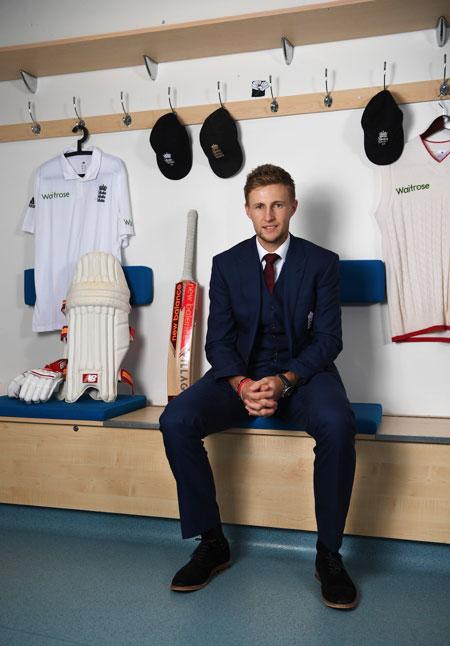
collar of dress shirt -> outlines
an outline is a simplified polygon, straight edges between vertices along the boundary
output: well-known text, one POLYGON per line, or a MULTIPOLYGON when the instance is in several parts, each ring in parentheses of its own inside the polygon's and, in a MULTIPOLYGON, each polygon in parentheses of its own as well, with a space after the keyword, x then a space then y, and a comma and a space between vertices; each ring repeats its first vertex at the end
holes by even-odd
POLYGON ((283 262, 285 261, 290 242, 290 233, 284 243, 274 251, 273 252, 269 252, 265 249, 262 246, 256 237, 256 244, 260 260, 262 263, 263 258, 267 253, 276 253, 279 255, 283 262))

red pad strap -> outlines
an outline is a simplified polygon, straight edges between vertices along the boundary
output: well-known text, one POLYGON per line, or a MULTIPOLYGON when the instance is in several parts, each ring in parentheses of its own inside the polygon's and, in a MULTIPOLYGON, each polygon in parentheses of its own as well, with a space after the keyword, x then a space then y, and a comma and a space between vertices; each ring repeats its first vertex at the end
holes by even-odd
POLYGON ((67 370, 67 363, 68 363, 67 359, 60 359, 44 366, 44 369, 54 371, 52 372, 57 372, 61 373, 65 376, 66 376, 67 370))
POLYGON ((124 369, 119 370, 119 381, 122 382, 126 383, 130 385, 132 394, 134 395, 134 381, 132 376, 131 373, 124 369))
POLYGON ((63 342, 67 342, 68 326, 66 325, 61 328, 60 336, 60 340, 63 342))

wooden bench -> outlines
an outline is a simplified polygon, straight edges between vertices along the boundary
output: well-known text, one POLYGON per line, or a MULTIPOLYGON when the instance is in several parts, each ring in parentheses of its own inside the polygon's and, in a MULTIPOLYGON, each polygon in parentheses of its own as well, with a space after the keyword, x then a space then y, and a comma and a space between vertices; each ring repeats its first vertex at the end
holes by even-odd
MULTIPOLYGON (((179 517, 175 483, 166 458, 157 422, 163 407, 147 407, 119 417, 101 422, 32 419, 0 418, 0 502, 171 518, 179 517)), ((384 416, 377 435, 360 434, 356 438, 357 463, 354 489, 345 533, 364 535, 450 543, 450 419, 440 419, 384 416)), ((205 443, 215 474, 218 497, 224 522, 315 531, 312 479, 314 440, 305 433, 297 431, 252 428, 231 430, 205 438, 205 443)))

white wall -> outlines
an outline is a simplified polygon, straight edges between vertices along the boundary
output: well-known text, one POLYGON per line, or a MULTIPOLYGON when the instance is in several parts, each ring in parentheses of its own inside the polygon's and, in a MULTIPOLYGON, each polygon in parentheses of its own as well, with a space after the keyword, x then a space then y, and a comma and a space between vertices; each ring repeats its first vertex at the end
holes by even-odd
MULTIPOLYGON (((239 125, 246 162, 239 175, 223 181, 213 174, 198 142, 200 126, 188 127, 193 141, 194 166, 186 179, 175 182, 163 178, 156 165, 154 154, 148 143, 149 132, 141 131, 91 136, 90 143, 124 159, 128 168, 136 234, 125 254, 125 263, 151 265, 155 274, 155 298, 153 304, 133 313, 138 336, 125 364, 134 372, 138 387, 155 405, 166 401, 166 351, 173 285, 181 270, 186 214, 193 207, 199 212, 197 276, 204 289, 202 343, 208 306, 207 293, 212 255, 253 234, 244 212, 242 188, 247 173, 260 163, 270 162, 284 166, 295 177, 301 206, 292 225, 292 232, 338 252, 342 258, 381 258, 380 235, 373 217, 375 168, 363 155, 360 109, 333 113, 243 121, 239 125)), ((324 67, 329 67, 330 90, 381 85, 383 60, 388 60, 388 84, 441 78, 444 50, 437 47, 433 30, 421 32, 296 48, 293 65, 286 67, 280 50, 161 64, 157 81, 151 82, 143 66, 123 69, 41 78, 37 95, 29 95, 20 81, 0 83, 0 124, 27 121, 27 100, 34 100, 38 120, 72 117, 72 94, 80 98, 83 116, 120 112, 120 90, 128 93, 130 111, 166 107, 168 84, 174 87, 176 106, 211 103, 211 111, 217 108, 216 82, 221 79, 224 99, 230 101, 250 98, 250 81, 273 75, 279 96, 323 90, 324 67)), ((390 340, 387 305, 343 308, 344 350, 337 362, 352 401, 379 401, 390 414, 450 416, 449 345, 436 343, 393 345, 390 340)), ((10 379, 25 369, 40 366, 62 354, 57 334, 38 334, 31 333, 31 309, 23 305, 22 270, 33 265, 33 239, 20 231, 22 212, 28 198, 34 168, 74 141, 69 138, 0 144, 0 168, 2 203, 0 234, 4 251, 0 258, 0 274, 3 287, 0 327, 0 392, 4 392, 10 379)), ((171 0, 164 3, 93 1, 68 2, 19 0, 0 0, 0 46, 80 35, 144 27, 167 22, 178 22, 297 5, 299 1, 218 1, 211 2, 171 0)), ((437 106, 430 103, 404 106, 406 139, 416 136, 439 112, 437 106)))

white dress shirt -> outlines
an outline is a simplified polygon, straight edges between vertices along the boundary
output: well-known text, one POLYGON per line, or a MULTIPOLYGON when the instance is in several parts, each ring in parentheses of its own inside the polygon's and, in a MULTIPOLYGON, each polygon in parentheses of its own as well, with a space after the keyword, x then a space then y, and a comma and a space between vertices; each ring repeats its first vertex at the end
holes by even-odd
POLYGON ((277 253, 280 257, 274 264, 275 278, 275 282, 276 282, 280 274, 282 268, 285 261, 290 242, 290 233, 284 243, 273 252, 268 252, 259 242, 256 237, 256 244, 263 271, 265 267, 266 261, 262 259, 266 254, 271 253, 277 253))

